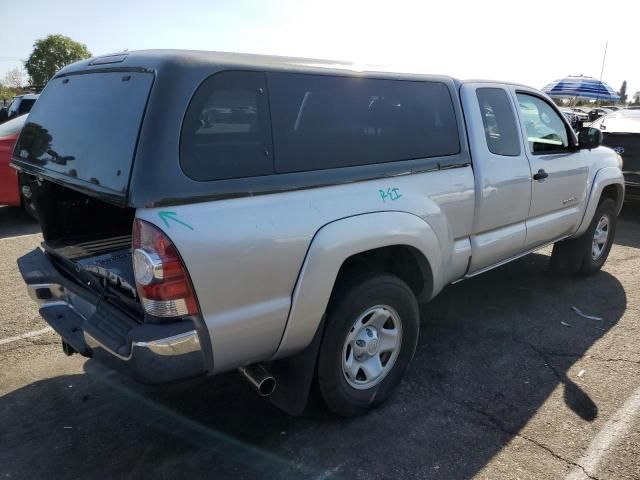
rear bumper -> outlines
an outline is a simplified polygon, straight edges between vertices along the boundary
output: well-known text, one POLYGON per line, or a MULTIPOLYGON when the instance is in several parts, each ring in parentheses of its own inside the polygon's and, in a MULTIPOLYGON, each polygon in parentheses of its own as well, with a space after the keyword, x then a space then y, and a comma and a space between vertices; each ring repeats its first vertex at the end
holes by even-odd
POLYGON ((41 315, 72 349, 85 356, 94 358, 112 368, 127 374, 144 383, 168 383, 194 377, 205 373, 205 364, 199 336, 193 322, 188 320, 165 324, 139 324, 124 313, 100 299, 92 297, 90 292, 78 291, 78 287, 58 273, 41 250, 36 250, 18 260, 19 267, 27 285, 30 297, 39 304, 41 315))

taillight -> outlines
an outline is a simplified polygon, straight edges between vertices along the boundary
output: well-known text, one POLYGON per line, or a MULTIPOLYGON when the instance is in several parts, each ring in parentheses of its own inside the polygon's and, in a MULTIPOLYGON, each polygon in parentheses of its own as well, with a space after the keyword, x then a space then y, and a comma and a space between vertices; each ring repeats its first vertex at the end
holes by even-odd
POLYGON ((198 306, 187 271, 174 245, 158 228, 143 220, 135 219, 133 230, 133 262, 137 291, 144 309, 148 314, 159 317, 174 317, 198 314, 198 306))

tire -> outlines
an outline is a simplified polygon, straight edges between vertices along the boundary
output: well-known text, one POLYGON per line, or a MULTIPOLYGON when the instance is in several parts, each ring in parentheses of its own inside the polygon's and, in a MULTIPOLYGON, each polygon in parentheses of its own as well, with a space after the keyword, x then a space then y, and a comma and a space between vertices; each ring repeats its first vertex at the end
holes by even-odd
POLYGON ((599 271, 605 263, 611 249, 615 235, 617 220, 617 210, 616 201, 606 197, 599 205, 589 226, 583 235, 575 239, 566 240, 555 244, 552 252, 551 265, 552 269, 558 272, 569 273, 580 273, 588 275, 599 271), (594 242, 597 230, 603 243, 594 242), (606 231, 605 236, 600 232, 606 231))
POLYGON ((24 212, 32 219, 36 221, 40 220, 39 219, 36 209, 32 201, 28 199, 23 196, 21 196, 21 206, 24 212))
POLYGON ((21 206, 24 212, 28 215, 34 220, 39 221, 37 210, 35 206, 33 201, 32 194, 26 195, 24 191, 25 186, 29 192, 31 187, 25 179, 26 178, 20 175, 19 180, 21 206))
POLYGON ((334 292, 327 313, 325 330, 320 348, 317 369, 317 384, 324 403, 334 413, 347 417, 359 415, 380 404, 389 397, 404 375, 415 353, 419 330, 419 310, 415 296, 407 284, 395 276, 387 274, 369 274, 368 276, 355 278, 347 282, 334 292))

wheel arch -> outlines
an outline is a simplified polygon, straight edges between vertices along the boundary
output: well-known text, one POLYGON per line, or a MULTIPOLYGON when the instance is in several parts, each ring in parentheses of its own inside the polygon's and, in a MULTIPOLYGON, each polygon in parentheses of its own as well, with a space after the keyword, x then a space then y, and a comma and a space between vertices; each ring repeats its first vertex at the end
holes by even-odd
POLYGON ((340 279, 354 272, 375 270, 382 266, 381 271, 395 274, 405 281, 421 299, 427 299, 442 288, 444 282, 442 276, 443 250, 436 234, 429 224, 418 216, 403 212, 376 212, 342 219, 326 225, 317 232, 311 243, 294 289, 289 317, 279 346, 273 358, 281 358, 294 354, 307 346, 312 340, 323 317, 333 291, 340 279), (423 277, 422 282, 416 278, 418 271, 423 277))
POLYGON ((406 283, 418 299, 429 299, 433 293, 433 273, 429 262, 424 253, 413 246, 402 244, 395 244, 376 248, 351 255, 343 261, 337 274, 332 293, 344 281, 355 276, 371 273, 389 273, 395 275, 406 283))
POLYGON ((616 201, 617 213, 621 210, 624 198, 624 178, 619 168, 615 167, 606 167, 599 170, 595 176, 592 185, 586 205, 585 211, 581 223, 572 237, 577 237, 583 234, 587 230, 598 207, 604 198, 611 198, 616 201))
POLYGON ((612 183, 605 186, 602 190, 598 203, 598 205, 602 203, 602 201, 608 198, 616 202, 617 211, 620 212, 622 205, 624 197, 624 190, 621 184, 612 183))

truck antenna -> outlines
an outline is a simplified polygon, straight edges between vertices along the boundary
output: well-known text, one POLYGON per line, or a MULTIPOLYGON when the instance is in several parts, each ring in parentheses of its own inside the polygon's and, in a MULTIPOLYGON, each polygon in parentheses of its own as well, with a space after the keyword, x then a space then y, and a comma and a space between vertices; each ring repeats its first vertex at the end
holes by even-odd
POLYGON ((600 80, 599 78, 600 84, 598 90, 596 101, 596 108, 598 105, 600 90, 602 87, 602 82, 603 74, 605 63, 606 55, 607 53, 608 41, 606 41, 605 46, 602 63, 601 67, 600 80))

